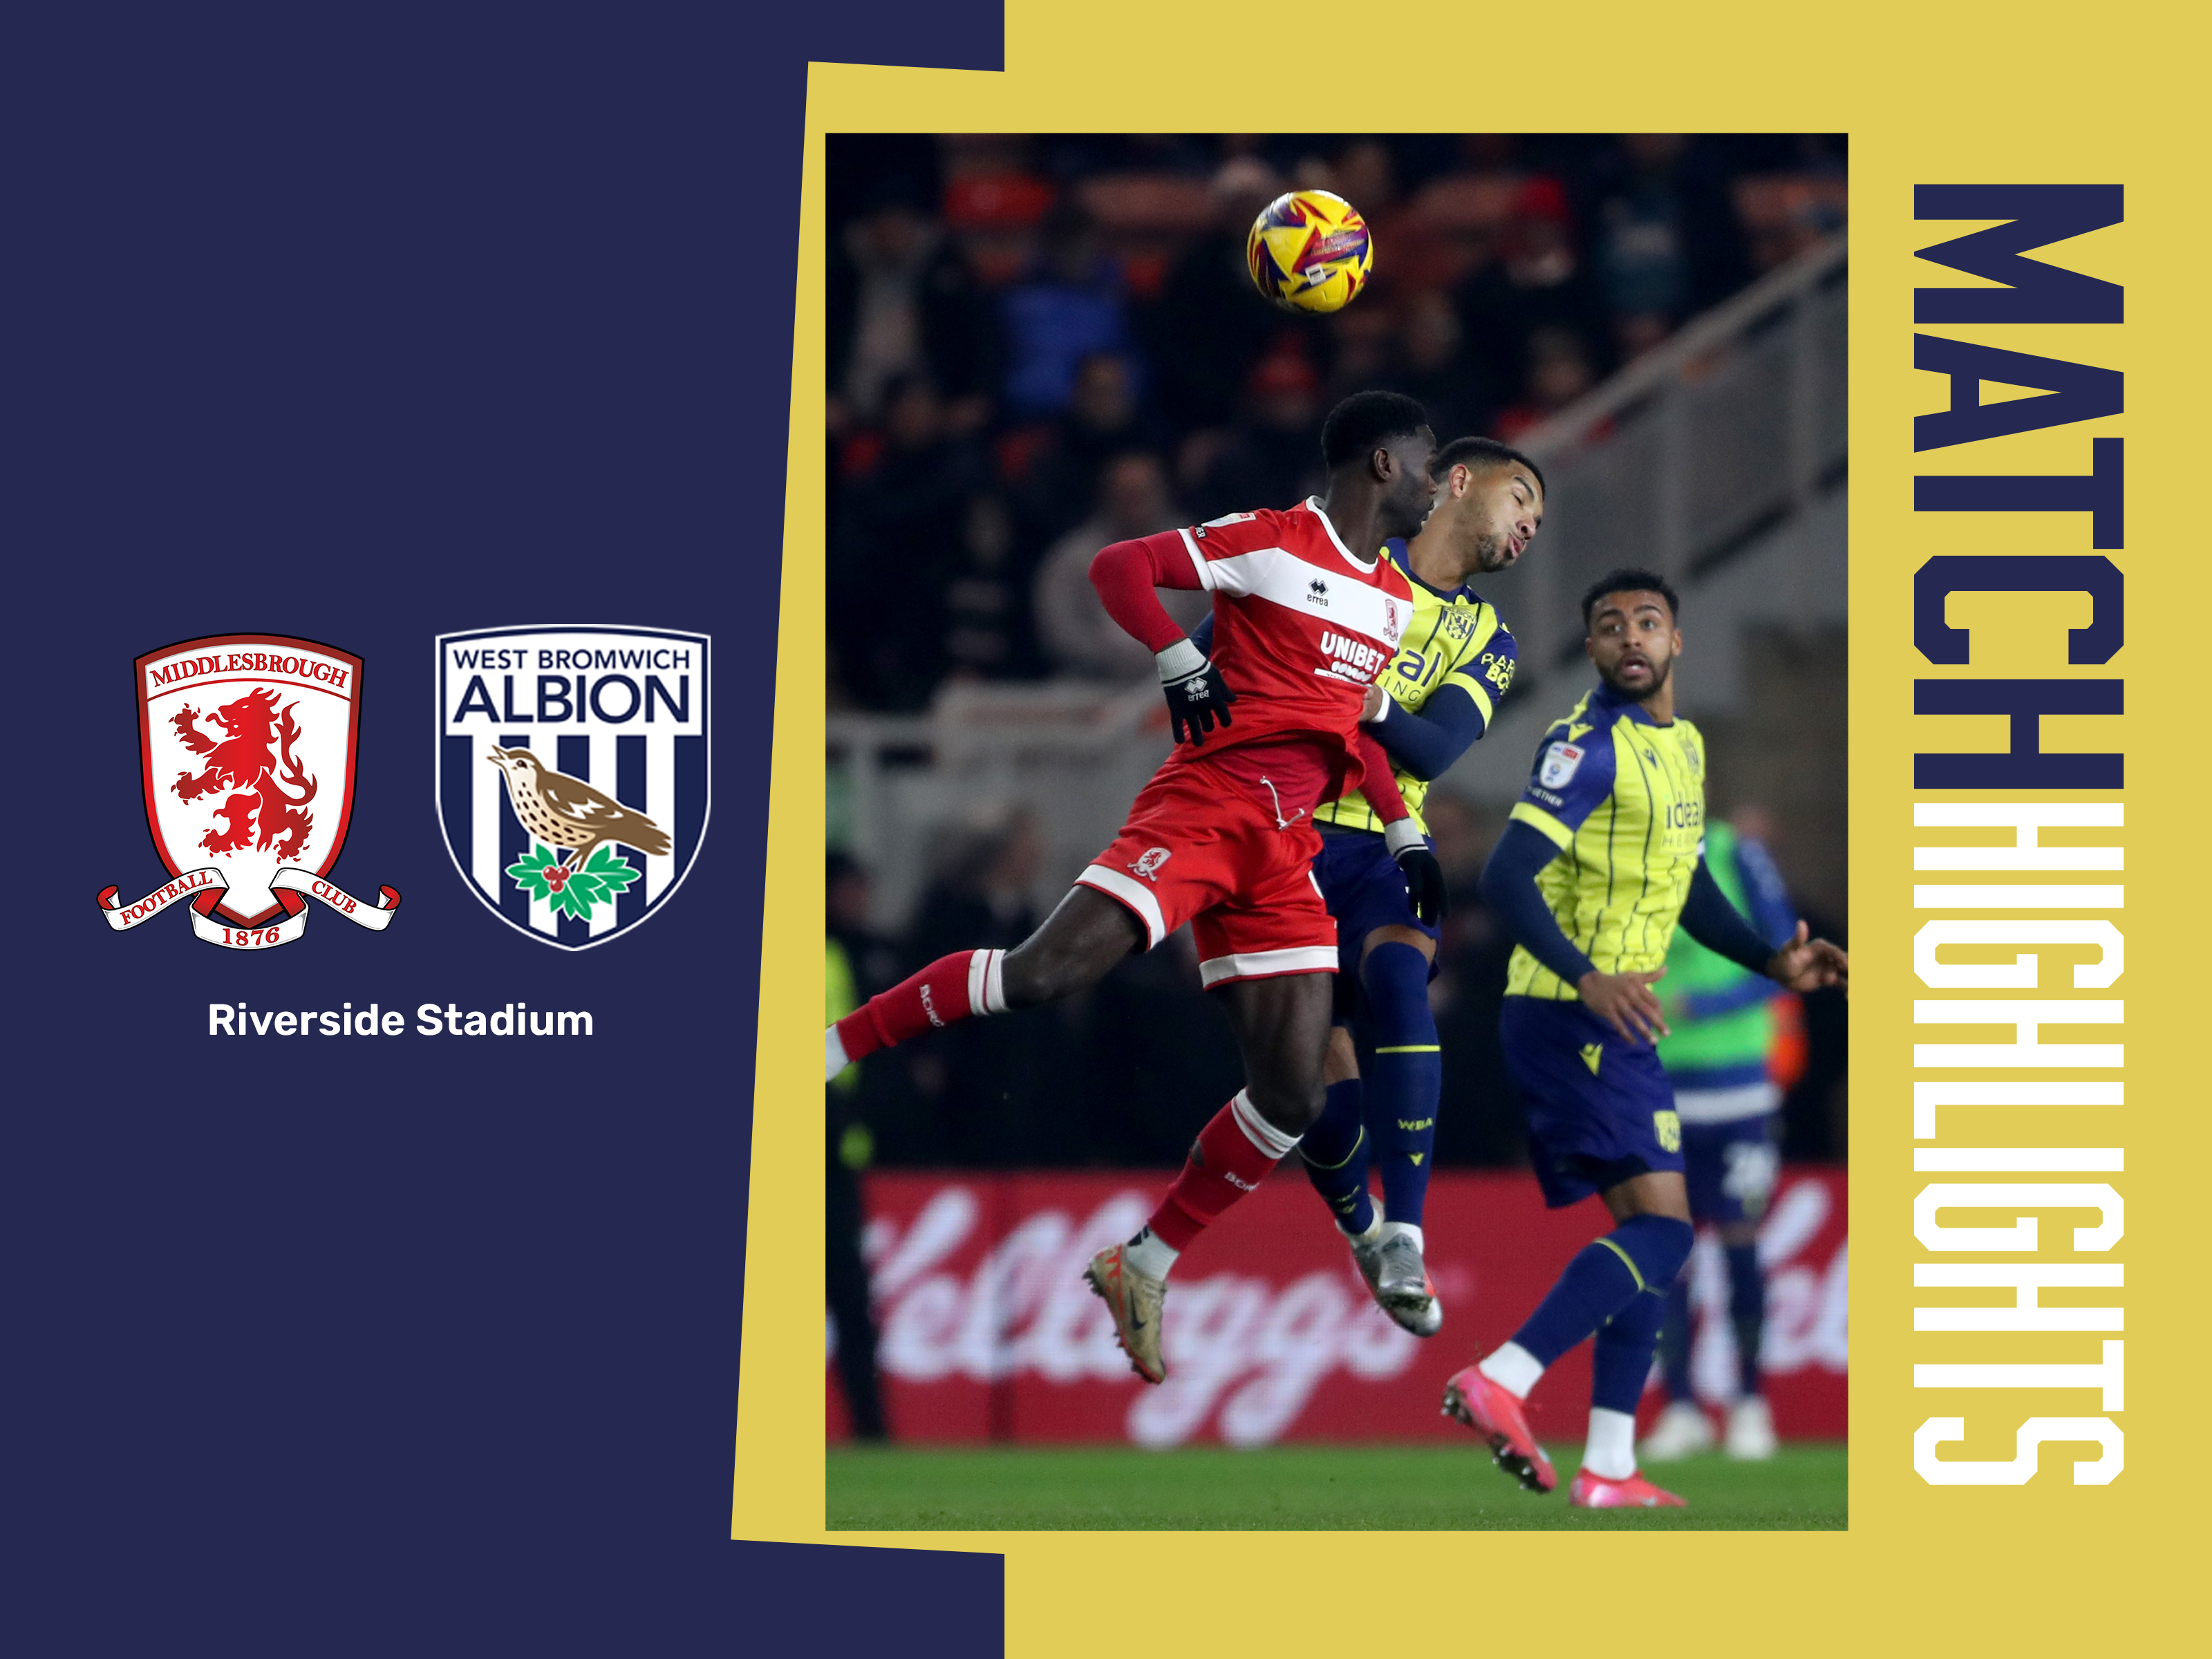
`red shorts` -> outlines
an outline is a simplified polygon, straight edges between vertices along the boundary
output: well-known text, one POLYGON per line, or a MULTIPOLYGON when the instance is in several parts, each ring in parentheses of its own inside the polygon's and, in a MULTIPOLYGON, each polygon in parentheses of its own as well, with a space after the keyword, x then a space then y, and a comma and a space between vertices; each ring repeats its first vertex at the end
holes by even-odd
POLYGON ((1321 841, 1307 813, 1284 827, 1264 797, 1255 801, 1245 785, 1200 760, 1173 763, 1162 769, 1137 797, 1121 835, 1076 879, 1126 905, 1145 924, 1148 946, 1156 946, 1185 921, 1191 923, 1204 985, 1210 987, 1236 980, 1338 970, 1336 929, 1310 870, 1321 841))

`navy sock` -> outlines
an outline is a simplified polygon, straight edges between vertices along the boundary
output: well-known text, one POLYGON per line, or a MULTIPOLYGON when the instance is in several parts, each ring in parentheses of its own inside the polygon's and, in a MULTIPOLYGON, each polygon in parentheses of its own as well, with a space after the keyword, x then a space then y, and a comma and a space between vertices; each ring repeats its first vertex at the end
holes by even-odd
POLYGON ((1416 948, 1393 940, 1377 946, 1367 955, 1361 975, 1373 1048, 1365 1082, 1366 1111, 1383 1186, 1386 1219, 1419 1226, 1423 1219, 1442 1079, 1441 1048, 1427 996, 1429 963, 1416 948))
POLYGON ((1592 1406, 1633 1414, 1647 1382, 1666 1310, 1663 1296, 1647 1291, 1632 1296, 1628 1304, 1596 1331, 1593 1355, 1592 1406))
POLYGON ((1731 1286, 1730 1315, 1739 1355, 1741 1395, 1748 1396, 1761 1393, 1759 1357, 1763 1330, 1765 1298, 1764 1274, 1757 1258, 1756 1244, 1728 1247, 1726 1253, 1731 1286))
POLYGON ((1666 1296, 1665 1316, 1660 1336, 1659 1351, 1664 1371, 1666 1392, 1670 1401, 1692 1401, 1691 1360, 1692 1330, 1690 1314, 1688 1274, 1679 1274, 1666 1296))
POLYGON ((1687 1258, 1695 1234, 1688 1223, 1652 1215, 1634 1215, 1579 1252, 1512 1340, 1547 1367, 1624 1309, 1647 1286, 1669 1285, 1687 1258))
POLYGON ((1351 1234, 1364 1233, 1374 1222, 1374 1210, 1368 1187, 1369 1142, 1363 1122, 1361 1080, 1355 1078, 1328 1086, 1323 1112, 1301 1139, 1298 1148, 1310 1183, 1334 1212, 1340 1228, 1351 1234))

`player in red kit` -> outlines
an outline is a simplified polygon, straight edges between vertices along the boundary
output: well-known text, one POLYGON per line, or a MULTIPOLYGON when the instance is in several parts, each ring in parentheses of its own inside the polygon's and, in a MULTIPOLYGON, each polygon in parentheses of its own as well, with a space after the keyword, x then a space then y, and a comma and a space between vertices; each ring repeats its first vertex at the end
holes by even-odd
POLYGON ((836 1023, 826 1034, 828 1076, 876 1049, 960 1019, 1036 1006, 1089 988, 1130 952, 1150 948, 1189 921, 1206 988, 1221 995, 1243 1055, 1248 1085, 1200 1132, 1183 1169, 1142 1231, 1092 1258, 1085 1277, 1107 1304, 1134 1370, 1152 1383, 1164 1379, 1159 1326, 1167 1274, 1178 1253, 1285 1157, 1321 1112, 1337 950, 1335 927, 1310 871, 1320 842, 1312 811, 1356 786, 1376 812, 1419 916, 1431 921, 1444 908, 1443 874, 1407 811, 1382 749, 1358 724, 1366 687, 1391 659, 1413 613, 1410 585, 1381 546, 1419 530, 1430 508, 1432 435, 1422 406, 1401 394, 1368 391, 1339 404, 1322 427, 1327 493, 1284 510, 1264 509, 1105 547, 1091 564, 1091 580, 1113 619, 1154 651, 1178 744, 1133 805, 1127 824, 1035 933, 1011 951, 981 950, 945 957, 836 1023), (1205 590, 1213 593, 1214 653, 1209 661, 1159 605, 1158 587, 1205 590))

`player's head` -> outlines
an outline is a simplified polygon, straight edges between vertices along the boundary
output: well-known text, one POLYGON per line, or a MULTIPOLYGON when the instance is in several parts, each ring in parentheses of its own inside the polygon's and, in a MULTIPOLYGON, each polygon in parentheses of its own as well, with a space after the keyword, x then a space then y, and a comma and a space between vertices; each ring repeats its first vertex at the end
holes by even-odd
POLYGON ((1419 530, 1429 513, 1431 495, 1429 464, 1435 443, 1427 413, 1417 400, 1401 394, 1379 390, 1357 392, 1334 407, 1324 422, 1321 438, 1333 494, 1339 483, 1356 479, 1380 492, 1376 528, 1381 538, 1411 536, 1419 530))
POLYGON ((1425 538, 1441 538, 1460 563, 1462 579, 1478 574, 1492 574, 1509 568, 1525 552, 1543 519, 1546 487, 1541 471, 1529 457, 1495 440, 1474 435, 1452 441, 1435 451, 1429 467, 1435 484, 1433 513, 1421 532, 1425 538))
POLYGON ((1586 629, 1586 650, 1604 683, 1617 693, 1638 702, 1649 698, 1667 684, 1673 662, 1681 651, 1677 594, 1662 576, 1644 568, 1624 568, 1611 571, 1589 587, 1582 601, 1586 629))

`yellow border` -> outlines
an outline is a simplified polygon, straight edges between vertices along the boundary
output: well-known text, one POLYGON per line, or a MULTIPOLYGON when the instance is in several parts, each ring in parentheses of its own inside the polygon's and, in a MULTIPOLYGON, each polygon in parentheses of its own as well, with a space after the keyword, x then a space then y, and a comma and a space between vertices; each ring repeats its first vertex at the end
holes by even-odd
MULTIPOLYGON (((2118 658, 2137 732, 2206 680, 2192 638, 2154 635, 2160 615, 2194 609, 2200 437, 2188 390, 2203 368, 2203 137, 2192 124, 2206 39, 2200 15, 2142 5, 1856 5, 1818 12, 1752 3, 1400 11, 1133 0, 1107 11, 1009 0, 1005 76, 815 65, 805 145, 750 1245, 732 1526, 735 1537, 987 1550, 1006 1554, 1010 1653, 1334 1653, 1361 1631, 1395 1650, 1421 1637, 1452 1650, 1540 1641, 1666 1652, 1727 1644, 2043 1652, 2150 1639, 2191 1583, 2202 1436, 2181 1431, 2206 1358, 2203 1313, 2180 1300, 2202 1251, 2183 1127, 2205 1092, 2185 1036, 2203 1022, 2182 1005, 2195 902, 2195 763, 2142 745, 2130 759, 2130 1111, 2080 1139, 2128 1146, 2128 1471, 2110 1487, 1929 1488, 1911 1471, 1912 1426, 1954 1406, 1911 1390, 1910 891, 1911 570, 1933 550, 2077 550, 2031 523, 1914 518, 1909 416, 1939 404, 1940 385, 1911 370, 1911 289, 1930 270, 1911 252, 1938 239, 1910 218, 1915 182, 2124 182, 2130 220, 2069 248, 2069 263, 2129 284, 2124 328, 2021 331, 2003 344, 2127 368, 2128 414, 2093 428, 2127 437, 2132 650, 2118 658), (823 131, 1261 131, 1313 124, 1328 110, 1343 130, 1849 131, 1852 177, 1854 1217, 1851 1525, 1848 1534, 825 1534, 814 978, 784 971, 793 940, 811 948, 819 922, 822 726, 811 642, 819 632, 823 131), (1317 1606, 1291 1568, 1320 1554, 1338 1590, 1317 1606), (1103 1592, 1128 1618, 1081 1617, 1103 1592)), ((2088 428, 1999 441, 1984 471, 2080 470, 2088 428)), ((2167 1639, 2203 1639, 2192 1616, 2167 1639)))

